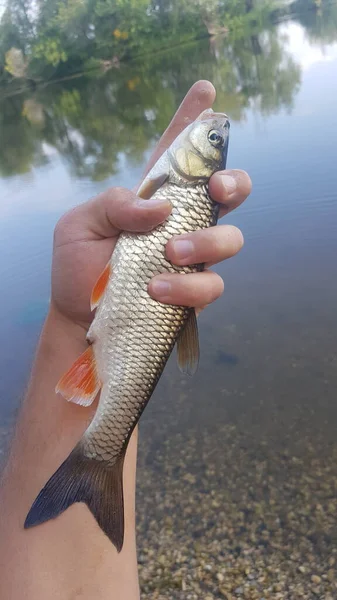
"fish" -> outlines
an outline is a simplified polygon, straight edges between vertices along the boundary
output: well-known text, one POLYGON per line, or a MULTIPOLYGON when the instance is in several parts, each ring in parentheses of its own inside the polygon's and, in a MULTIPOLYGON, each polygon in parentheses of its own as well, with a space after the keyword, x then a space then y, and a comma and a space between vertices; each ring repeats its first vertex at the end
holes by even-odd
POLYGON ((152 231, 144 233, 121 232, 109 262, 95 284, 91 296, 91 307, 96 313, 87 334, 88 347, 59 381, 55 390, 67 400, 83 406, 90 406, 99 393, 98 405, 93 419, 75 448, 47 482, 30 508, 24 525, 26 529, 56 517, 76 502, 86 503, 99 525, 120 553, 123 546, 124 534, 123 463, 130 437, 152 395, 172 351, 176 344, 179 368, 184 372, 194 374, 199 362, 199 346, 195 308, 159 303, 148 294, 148 284, 154 276, 164 273, 189 273, 202 271, 205 265, 176 266, 166 258, 165 249, 167 242, 173 236, 214 226, 218 221, 219 205, 210 198, 208 186, 209 180, 213 173, 226 167, 230 126, 228 116, 208 109, 182 131, 160 158, 145 178, 138 191, 138 196, 146 199, 158 197, 168 199, 172 206, 172 211, 166 220, 152 231))

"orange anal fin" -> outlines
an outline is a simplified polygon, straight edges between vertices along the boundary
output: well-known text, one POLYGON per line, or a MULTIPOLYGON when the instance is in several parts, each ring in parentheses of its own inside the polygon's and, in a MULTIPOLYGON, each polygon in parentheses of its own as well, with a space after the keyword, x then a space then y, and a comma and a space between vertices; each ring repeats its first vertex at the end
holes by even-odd
POLYGON ((56 387, 56 393, 59 393, 67 400, 83 406, 90 406, 94 400, 100 389, 101 385, 98 377, 95 359, 92 346, 88 346, 90 347, 76 360, 72 366, 59 381, 56 387))
POLYGON ((111 269, 109 262, 98 279, 92 291, 90 303, 91 305, 91 310, 94 310, 98 305, 103 295, 107 285, 110 277, 111 269))

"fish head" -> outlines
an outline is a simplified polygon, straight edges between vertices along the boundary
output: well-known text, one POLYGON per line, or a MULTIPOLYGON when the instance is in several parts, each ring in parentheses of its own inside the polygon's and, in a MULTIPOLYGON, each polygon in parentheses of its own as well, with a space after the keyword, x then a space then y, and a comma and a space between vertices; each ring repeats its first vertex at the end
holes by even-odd
POLYGON ((228 147, 229 131, 230 126, 228 116, 223 113, 215 113, 210 109, 205 111, 176 138, 169 150, 169 154, 171 165, 176 172, 188 182, 198 180, 206 180, 210 178, 213 173, 225 167, 228 147))

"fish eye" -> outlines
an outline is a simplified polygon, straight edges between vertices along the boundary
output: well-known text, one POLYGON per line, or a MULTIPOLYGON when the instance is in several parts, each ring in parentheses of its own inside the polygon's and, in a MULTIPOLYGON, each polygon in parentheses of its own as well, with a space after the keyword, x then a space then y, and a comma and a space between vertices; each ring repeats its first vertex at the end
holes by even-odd
POLYGON ((224 144, 224 139, 222 135, 218 132, 214 130, 211 130, 208 134, 208 139, 213 146, 218 147, 222 147, 224 144))

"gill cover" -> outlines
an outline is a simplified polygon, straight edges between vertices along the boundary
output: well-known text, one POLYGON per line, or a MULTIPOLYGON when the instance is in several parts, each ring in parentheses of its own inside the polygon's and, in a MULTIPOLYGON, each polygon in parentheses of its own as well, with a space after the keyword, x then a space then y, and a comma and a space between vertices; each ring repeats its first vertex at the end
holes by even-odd
POLYGON ((211 109, 206 109, 198 116, 196 120, 185 128, 158 160, 142 182, 137 192, 138 196, 148 200, 166 182, 170 179, 171 174, 175 180, 174 175, 178 174, 180 178, 184 179, 189 183, 197 182, 204 179, 208 179, 215 171, 225 167, 228 141, 229 123, 228 116, 224 113, 216 113, 211 109), (222 143, 213 143, 211 137, 213 133, 217 138, 216 142, 222 140, 222 143))

